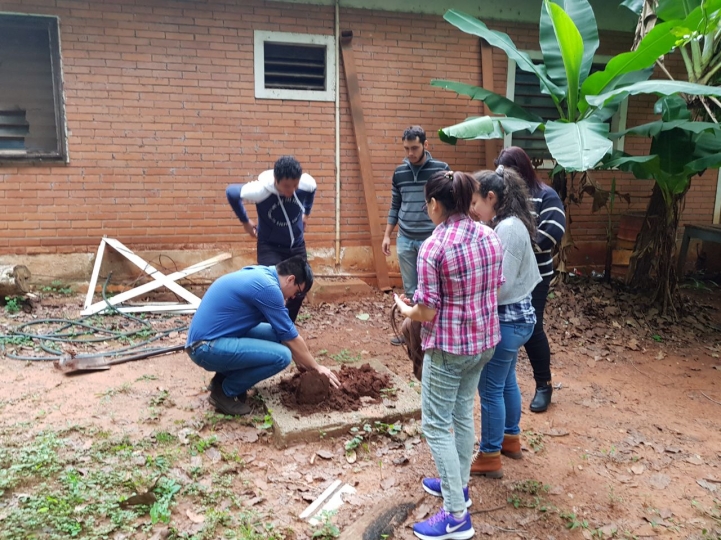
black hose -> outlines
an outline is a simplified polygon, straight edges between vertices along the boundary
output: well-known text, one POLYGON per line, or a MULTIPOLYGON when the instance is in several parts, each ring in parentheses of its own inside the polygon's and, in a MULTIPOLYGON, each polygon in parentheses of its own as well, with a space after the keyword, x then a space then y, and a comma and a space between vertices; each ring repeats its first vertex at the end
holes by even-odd
POLYGON ((96 315, 86 316, 76 320, 51 318, 40 319, 22 324, 15 329, 12 334, 0 335, 0 351, 9 359, 25 361, 56 361, 66 352, 51 346, 58 343, 77 344, 97 343, 125 339, 131 339, 134 335, 153 331, 155 335, 136 343, 113 350, 97 352, 90 354, 77 354, 74 358, 114 358, 113 364, 167 353, 182 349, 180 345, 165 347, 147 347, 152 343, 164 338, 173 332, 185 332, 189 325, 183 325, 160 332, 155 331, 149 321, 121 312, 108 301, 106 289, 113 272, 110 272, 102 287, 102 296, 112 314, 120 315, 140 325, 140 329, 129 331, 119 331, 113 328, 100 327, 87 321, 96 315), (6 342, 15 338, 30 339, 37 343, 38 347, 51 356, 24 356, 8 352, 6 348, 6 342), (31 326, 55 324, 60 326, 54 330, 41 334, 30 332, 31 326), (78 332, 69 329, 83 329, 78 332))

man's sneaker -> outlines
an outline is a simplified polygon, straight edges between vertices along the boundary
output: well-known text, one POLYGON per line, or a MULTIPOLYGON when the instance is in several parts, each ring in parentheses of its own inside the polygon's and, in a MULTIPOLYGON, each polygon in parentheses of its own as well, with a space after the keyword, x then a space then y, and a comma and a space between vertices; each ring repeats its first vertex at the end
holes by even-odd
MULTIPOLYGON (((441 482, 440 478, 423 478, 422 485, 425 491, 430 494, 437 497, 442 497, 441 486, 441 482)), ((463 487, 463 491, 466 507, 467 508, 471 506, 472 502, 469 496, 469 490, 468 486, 463 487)))
POLYGON ((467 510, 462 518, 457 518, 443 509, 440 512, 425 521, 418 523, 413 526, 413 531, 416 536, 422 540, 466 540, 470 539, 474 536, 475 532, 472 526, 469 512, 467 510))
POLYGON ((396 336, 392 338, 391 337, 390 344, 396 346, 400 346, 405 344, 405 341, 403 337, 400 337, 396 336))
POLYGON ((219 411, 228 415, 246 415, 250 413, 252 409, 246 402, 247 398, 247 393, 244 393, 236 397, 228 397, 223 391, 221 385, 214 385, 209 397, 209 402, 219 411))

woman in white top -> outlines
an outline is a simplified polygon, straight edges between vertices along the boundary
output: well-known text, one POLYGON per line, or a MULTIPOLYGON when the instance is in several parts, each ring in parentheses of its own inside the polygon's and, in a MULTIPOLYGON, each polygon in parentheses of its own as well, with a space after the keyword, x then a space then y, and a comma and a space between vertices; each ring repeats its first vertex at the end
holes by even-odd
POLYGON ((525 183, 513 169, 500 166, 494 171, 480 171, 474 175, 479 185, 471 203, 474 217, 492 227, 500 239, 503 249, 503 275, 506 281, 499 289, 498 304, 501 339, 489 363, 484 366, 478 388, 481 401, 481 437, 479 450, 471 467, 471 473, 492 478, 502 478, 501 453, 516 460, 521 458, 520 434, 521 396, 515 373, 518 351, 532 335, 536 319, 530 294, 541 280, 532 245, 536 228, 525 183))

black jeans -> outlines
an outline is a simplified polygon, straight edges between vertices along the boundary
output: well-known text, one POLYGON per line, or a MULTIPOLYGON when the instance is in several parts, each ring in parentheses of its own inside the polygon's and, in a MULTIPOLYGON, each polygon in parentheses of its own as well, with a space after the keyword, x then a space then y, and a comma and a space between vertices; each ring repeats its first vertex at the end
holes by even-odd
POLYGON ((543 323, 544 312, 551 281, 553 276, 547 276, 536 286, 532 293, 532 304, 535 310, 537 320, 531 338, 525 343, 525 349, 532 367, 534 379, 537 387, 547 385, 552 379, 550 367, 550 348, 547 337, 544 330, 543 323))
MULTIPOLYGON (((258 242, 257 245, 257 260, 258 264, 268 266, 273 266, 290 257, 296 255, 300 255, 307 261, 307 255, 306 248, 304 243, 294 248, 284 247, 258 242)), ((303 301, 303 297, 296 297, 287 300, 286 305, 291 320, 295 322, 301 307, 303 301)))

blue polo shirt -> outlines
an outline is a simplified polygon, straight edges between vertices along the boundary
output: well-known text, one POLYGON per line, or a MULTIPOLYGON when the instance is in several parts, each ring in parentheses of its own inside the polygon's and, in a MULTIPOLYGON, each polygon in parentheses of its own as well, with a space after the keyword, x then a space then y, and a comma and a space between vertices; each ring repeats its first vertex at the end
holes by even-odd
POLYGON ((292 340, 299 335, 288 314, 281 288, 277 272, 274 266, 247 266, 240 270, 223 276, 213 282, 203 297, 190 325, 186 346, 202 340, 208 341, 223 337, 243 337, 253 328, 263 322, 269 322, 281 342, 292 340))

